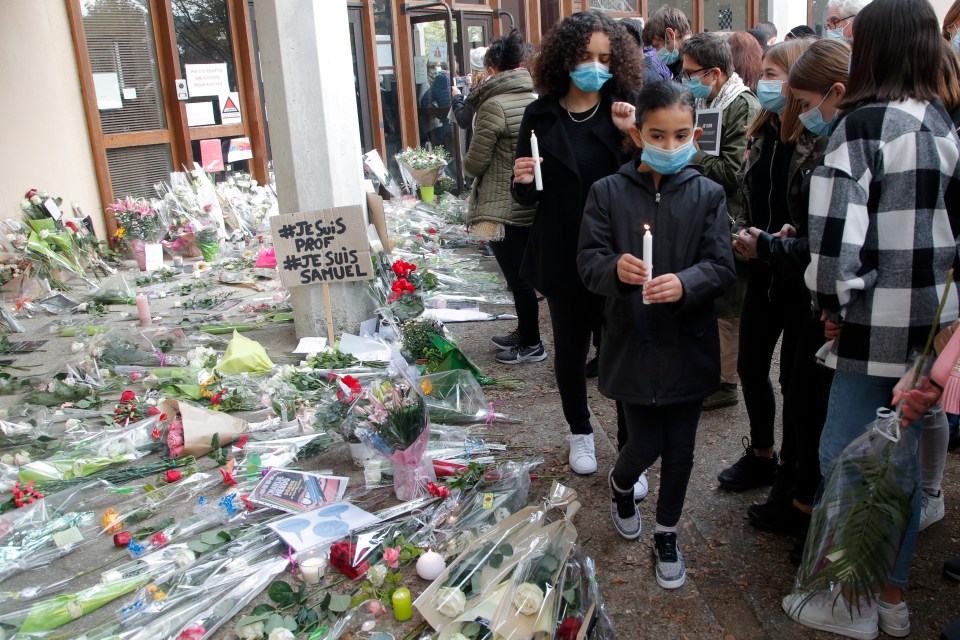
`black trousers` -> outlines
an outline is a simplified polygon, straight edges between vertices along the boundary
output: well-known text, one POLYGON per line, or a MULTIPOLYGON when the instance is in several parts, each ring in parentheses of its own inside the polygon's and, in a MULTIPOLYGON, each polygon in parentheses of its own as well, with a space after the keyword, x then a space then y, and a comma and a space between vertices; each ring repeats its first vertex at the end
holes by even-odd
MULTIPOLYGON (((766 265, 755 264, 749 280, 740 317, 739 351, 737 368, 750 425, 751 445, 757 449, 773 448, 775 444, 774 430, 776 403, 770 375, 773 354, 782 333, 779 383, 784 397, 788 392, 793 360, 797 351, 797 342, 801 324, 810 311, 809 294, 802 281, 796 277, 786 279, 779 275, 774 275, 766 265)), ((789 423, 793 416, 784 409, 781 459, 792 463, 796 457, 794 437, 797 429, 789 423)))
POLYGON ((800 325, 797 347, 789 377, 789 383, 784 398, 785 427, 787 414, 791 416, 789 423, 795 431, 797 473, 794 497, 801 504, 812 505, 821 482, 819 451, 820 436, 824 426, 834 371, 816 362, 815 354, 825 342, 824 323, 814 318, 809 311, 800 325))
POLYGON ((511 287, 518 319, 518 329, 521 345, 527 347, 536 345, 541 342, 539 327, 539 310, 535 288, 520 276, 520 269, 531 227, 522 227, 505 225, 505 234, 502 240, 489 243, 495 257, 507 283, 511 287))
POLYGON ((693 466, 696 435, 701 410, 702 400, 682 404, 663 406, 647 406, 623 403, 624 419, 628 433, 628 440, 620 452, 613 473, 613 479, 617 486, 623 488, 632 488, 642 472, 651 466, 657 459, 661 458, 661 470, 656 511, 656 523, 668 527, 676 526, 683 510, 685 496, 693 466))
POLYGON ((547 297, 554 336, 554 362, 556 379, 565 418, 573 434, 592 434, 587 397, 585 370, 586 360, 591 343, 591 333, 602 310, 602 298, 585 290, 581 289, 568 295, 547 297))

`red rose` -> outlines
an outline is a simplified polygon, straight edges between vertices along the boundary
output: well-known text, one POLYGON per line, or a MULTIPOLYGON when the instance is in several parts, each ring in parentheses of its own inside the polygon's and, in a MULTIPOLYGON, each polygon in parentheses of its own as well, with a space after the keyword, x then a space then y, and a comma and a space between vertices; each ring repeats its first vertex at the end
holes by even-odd
POLYGON ((175 470, 168 470, 165 475, 165 479, 167 483, 172 483, 178 481, 182 479, 182 475, 180 471, 173 469, 175 470))
POLYGON ((212 211, 212 205, 208 204, 204 206, 204 211, 208 213, 212 211))
POLYGON ((243 449, 248 440, 249 436, 245 435, 244 435, 239 438, 235 444, 235 447, 239 449, 243 449))
POLYGON ((575 640, 580 630, 581 622, 577 617, 569 617, 557 628, 556 636, 558 640, 575 640))
POLYGON ((221 467, 217 470, 219 470, 223 477, 223 481, 229 486, 236 486, 237 482, 234 478, 232 474, 225 469, 221 467))
POLYGON ((168 542, 167 536, 161 531, 153 535, 150 539, 152 543, 158 546, 162 546, 168 542))
POLYGON ((37 194, 37 189, 31 189, 25 194, 24 199, 29 199, 35 195, 37 194))
POLYGON ((114 546, 120 548, 124 548, 128 546, 128 544, 132 538, 132 534, 125 531, 119 532, 121 533, 114 534, 113 538, 114 546))
POLYGON ((436 229, 431 227, 431 228, 428 229, 428 233, 431 234, 436 234, 437 232, 437 230, 436 229))
POLYGON ((212 405, 220 405, 222 400, 222 395, 220 394, 216 394, 210 398, 210 401, 212 405))
POLYGON ((125 390, 122 394, 120 398, 120 403, 128 403, 136 399, 135 393, 131 390, 125 390))

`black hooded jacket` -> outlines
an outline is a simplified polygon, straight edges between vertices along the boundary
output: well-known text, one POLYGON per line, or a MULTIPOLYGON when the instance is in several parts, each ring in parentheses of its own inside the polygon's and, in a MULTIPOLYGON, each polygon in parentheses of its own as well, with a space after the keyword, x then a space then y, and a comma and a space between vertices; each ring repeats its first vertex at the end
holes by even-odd
POLYGON ((674 404, 702 399, 716 390, 720 381, 719 335, 713 301, 733 285, 735 275, 724 189, 706 177, 698 167, 686 167, 676 174, 662 177, 659 190, 655 189, 652 174, 637 172, 637 162, 629 162, 616 173, 593 184, 581 224, 577 265, 585 286, 605 298, 603 336, 599 361, 599 389, 605 396, 624 402, 649 406, 674 404), (677 303, 644 305, 640 286, 623 284, 617 276, 617 262, 625 252, 642 259, 643 225, 650 224, 653 237, 653 277, 674 272, 683 284, 684 295, 677 303))

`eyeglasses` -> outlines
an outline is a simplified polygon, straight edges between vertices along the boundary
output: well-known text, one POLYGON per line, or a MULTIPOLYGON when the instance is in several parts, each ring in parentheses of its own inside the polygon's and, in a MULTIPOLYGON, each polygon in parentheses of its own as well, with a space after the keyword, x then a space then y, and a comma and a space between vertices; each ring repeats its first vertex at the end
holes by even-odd
POLYGON ((709 71, 711 68, 698 68, 700 69, 683 70, 682 75, 685 79, 690 80, 696 74, 709 71))
POLYGON ((830 17, 826 22, 827 26, 832 29, 836 29, 840 27, 841 23, 845 23, 855 17, 854 15, 852 15, 842 18, 830 17))

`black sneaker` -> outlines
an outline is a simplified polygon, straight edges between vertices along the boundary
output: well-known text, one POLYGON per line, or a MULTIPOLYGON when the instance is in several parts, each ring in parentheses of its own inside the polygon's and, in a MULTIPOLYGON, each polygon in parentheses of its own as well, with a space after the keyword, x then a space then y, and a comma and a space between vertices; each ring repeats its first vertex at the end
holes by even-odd
POLYGON ((748 438, 744 437, 742 442, 746 452, 737 463, 719 473, 717 477, 720 484, 724 489, 735 491, 741 491, 755 487, 768 486, 773 483, 777 472, 778 462, 778 456, 775 451, 772 458, 767 458, 756 456, 748 438))
POLYGON ((811 516, 798 509, 790 503, 778 502, 770 502, 760 505, 753 505, 746 510, 751 525, 763 531, 774 533, 788 533, 794 535, 800 535, 806 532, 809 526, 811 516))
POLYGON ((543 346, 542 341, 536 345, 529 347, 520 347, 518 346, 508 350, 498 352, 495 357, 498 362, 506 364, 516 364, 528 362, 539 362, 547 359, 547 354, 543 346))
POLYGON ((955 581, 960 581, 960 557, 953 557, 955 558, 950 558, 944 561, 943 572, 944 576, 955 581))
POLYGON ((611 490, 611 516, 616 529, 621 536, 629 540, 637 539, 641 532, 641 520, 633 498, 633 490, 621 491, 615 486, 612 475, 612 468, 608 475, 608 483, 611 490))
POLYGON ((796 484, 797 468, 795 464, 784 462, 778 466, 775 479, 767 499, 768 503, 778 502, 792 505, 793 497, 796 484))
POLYGON ((656 563, 656 578, 659 585, 666 589, 676 589, 684 584, 686 576, 684 559, 677 546, 677 535, 673 532, 659 532, 654 534, 654 552, 656 563))
POLYGON ((504 336, 493 336, 491 339, 491 343, 499 349, 502 350, 509 350, 520 345, 520 338, 518 329, 516 329, 504 336))

